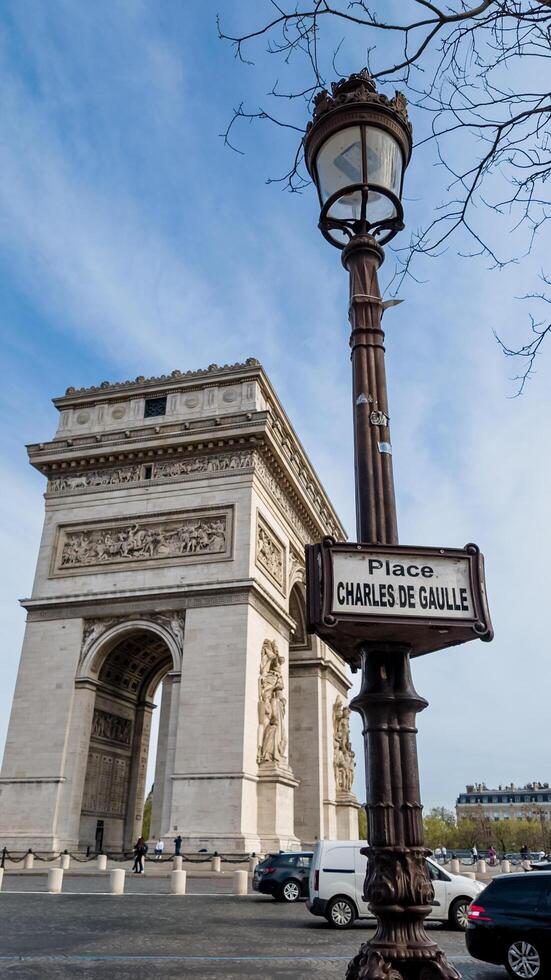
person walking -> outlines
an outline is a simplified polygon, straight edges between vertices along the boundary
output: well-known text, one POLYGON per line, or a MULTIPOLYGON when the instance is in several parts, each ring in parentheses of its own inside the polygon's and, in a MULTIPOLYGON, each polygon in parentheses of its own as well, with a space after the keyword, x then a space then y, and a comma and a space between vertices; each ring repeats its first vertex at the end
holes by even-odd
POLYGON ((133 850, 135 857, 132 872, 137 873, 144 873, 144 868, 143 861, 148 848, 144 839, 141 835, 137 840, 133 850))
POLYGON ((487 850, 487 856, 488 864, 492 867, 496 866, 497 853, 492 844, 487 850))
POLYGON ((434 854, 435 859, 437 863, 441 863, 442 852, 442 848, 438 845, 435 849, 434 854))
POLYGON ((476 845, 473 845, 471 849, 471 853, 472 861, 473 865, 476 865, 479 859, 479 857, 478 850, 476 845))
POLYGON ((179 856, 181 853, 182 838, 179 834, 174 840, 174 845, 175 849, 174 852, 175 856, 179 856))
POLYGON ((162 839, 158 839, 155 845, 155 854, 156 860, 160 860, 163 854, 164 848, 164 842, 162 839))
POLYGON ((448 860, 447 849, 447 848, 444 844, 441 849, 442 860, 442 864, 446 864, 448 860))

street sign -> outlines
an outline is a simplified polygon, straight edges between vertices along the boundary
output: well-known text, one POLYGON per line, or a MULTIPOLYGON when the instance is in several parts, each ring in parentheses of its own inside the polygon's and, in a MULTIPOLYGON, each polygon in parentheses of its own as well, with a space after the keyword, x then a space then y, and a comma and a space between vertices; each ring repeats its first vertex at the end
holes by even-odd
POLYGON ((476 545, 470 544, 463 549, 417 548, 406 546, 339 543, 326 537, 321 544, 306 546, 307 584, 307 624, 309 632, 315 632, 351 663, 358 664, 358 644, 402 643, 411 646, 411 655, 416 656, 478 638, 488 641, 493 637, 485 590, 483 557, 476 545))

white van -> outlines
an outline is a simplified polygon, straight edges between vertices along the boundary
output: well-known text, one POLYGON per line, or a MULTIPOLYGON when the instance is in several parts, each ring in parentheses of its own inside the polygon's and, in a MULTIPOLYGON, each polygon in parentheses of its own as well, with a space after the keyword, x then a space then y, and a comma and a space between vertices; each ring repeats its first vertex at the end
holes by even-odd
MULTIPOLYGON (((357 918, 374 918, 363 898, 363 889, 368 859, 359 852, 366 846, 366 841, 336 841, 324 840, 316 843, 310 872, 308 908, 314 915, 325 916, 330 925, 339 928, 349 928, 357 918)), ((435 892, 430 918, 449 922, 452 928, 465 930, 467 925, 467 908, 485 887, 485 883, 480 882, 447 872, 434 861, 427 857, 427 866, 435 892)))

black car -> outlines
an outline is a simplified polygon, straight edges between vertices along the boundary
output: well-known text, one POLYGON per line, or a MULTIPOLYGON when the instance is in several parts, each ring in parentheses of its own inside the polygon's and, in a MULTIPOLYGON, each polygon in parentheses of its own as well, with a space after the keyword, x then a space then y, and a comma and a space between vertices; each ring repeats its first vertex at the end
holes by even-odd
POLYGON ((469 907, 466 937, 467 947, 472 956, 483 961, 505 966, 511 977, 523 980, 546 980, 551 976, 551 872, 502 875, 494 878, 469 907))
POLYGON ((272 895, 277 901, 295 902, 301 897, 309 897, 309 875, 313 856, 313 852, 279 852, 281 853, 267 855, 255 868, 253 876, 253 889, 267 895, 272 895))

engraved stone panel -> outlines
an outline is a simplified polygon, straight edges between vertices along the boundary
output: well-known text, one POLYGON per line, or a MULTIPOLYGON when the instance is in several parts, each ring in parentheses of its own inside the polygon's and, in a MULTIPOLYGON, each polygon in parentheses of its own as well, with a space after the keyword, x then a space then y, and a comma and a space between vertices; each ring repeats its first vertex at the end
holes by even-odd
POLYGON ((58 528, 51 575, 73 574, 75 570, 93 571, 145 562, 156 564, 174 562, 185 563, 197 561, 220 560, 231 557, 232 528, 232 507, 213 511, 192 511, 124 520, 114 520, 100 524, 62 525, 58 528))
POLYGON ((276 583, 283 593, 285 589, 285 549, 283 545, 258 512, 257 515, 256 544, 256 564, 276 583))
POLYGON ((83 812, 101 816, 120 818, 125 816, 129 774, 130 760, 107 752, 92 750, 89 755, 83 802, 83 812))

